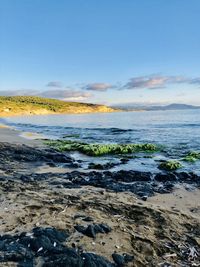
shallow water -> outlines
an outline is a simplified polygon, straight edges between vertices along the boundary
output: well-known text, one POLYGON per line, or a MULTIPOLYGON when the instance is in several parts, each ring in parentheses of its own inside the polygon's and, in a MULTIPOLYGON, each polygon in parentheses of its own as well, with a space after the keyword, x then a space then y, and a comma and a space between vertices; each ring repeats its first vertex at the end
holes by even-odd
MULTIPOLYGON (((189 150, 200 150, 200 110, 179 110, 177 111, 157 111, 135 112, 104 113, 92 114, 68 115, 55 115, 31 116, 12 117, 2 121, 20 130, 28 132, 35 132, 39 134, 43 134, 51 138, 62 138, 64 135, 66 139, 79 140, 94 143, 153 143, 160 144, 165 146, 165 152, 157 154, 152 158, 145 158, 140 154, 138 158, 131 160, 127 165, 121 165, 120 168, 127 169, 132 169, 156 171, 158 164, 157 160, 169 158, 181 159, 189 150)), ((200 173, 200 161, 192 164, 184 162, 184 170, 190 170, 200 173)), ((80 156, 86 162, 91 161, 100 162, 98 158, 89 159, 86 157, 80 156)), ((116 156, 115 160, 112 156, 100 158, 104 161, 109 161, 118 160, 116 156)), ((80 157, 75 153, 75 157, 80 157)))

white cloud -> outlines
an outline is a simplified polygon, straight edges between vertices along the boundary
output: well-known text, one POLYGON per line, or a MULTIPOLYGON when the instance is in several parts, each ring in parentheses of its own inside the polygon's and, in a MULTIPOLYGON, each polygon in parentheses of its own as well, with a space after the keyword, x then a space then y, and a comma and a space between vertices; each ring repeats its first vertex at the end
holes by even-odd
POLYGON ((114 86, 108 83, 89 83, 91 84, 87 84, 84 88, 84 89, 92 91, 98 91, 103 92, 108 90, 109 89, 114 88, 114 86))
POLYGON ((63 84, 59 81, 52 81, 48 83, 46 83, 48 84, 45 86, 50 87, 62 88, 63 86, 63 84))
POLYGON ((146 88, 150 89, 163 88, 167 85, 169 84, 186 83, 190 82, 191 80, 183 76, 169 76, 155 75, 152 75, 148 76, 142 76, 131 78, 129 82, 122 88, 125 89, 135 89, 146 88))

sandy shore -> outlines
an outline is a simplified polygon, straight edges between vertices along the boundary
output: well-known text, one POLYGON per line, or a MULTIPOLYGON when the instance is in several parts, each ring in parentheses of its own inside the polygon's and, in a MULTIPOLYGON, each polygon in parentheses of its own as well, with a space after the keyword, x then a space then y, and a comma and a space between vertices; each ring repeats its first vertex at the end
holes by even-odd
POLYGON ((195 217, 199 219, 200 221, 200 190, 196 188, 191 189, 190 187, 188 190, 185 187, 181 186, 177 186, 177 187, 172 193, 168 194, 158 194, 155 196, 151 197, 146 201, 154 205, 159 208, 166 210, 174 211, 183 213, 188 215, 189 216, 195 217))
POLYGON ((5 142, 13 144, 22 144, 30 146, 39 146, 39 147, 43 146, 42 142, 40 140, 36 140, 30 137, 29 139, 28 133, 27 135, 23 134, 19 131, 16 130, 5 125, 1 125, 0 128, 0 142, 5 142))
MULTIPOLYGON (((84 251, 96 253, 113 263, 112 253, 117 253, 121 256, 125 253, 134 256, 134 260, 121 266, 134 266, 138 267, 153 266, 200 266, 197 254, 191 260, 190 252, 193 248, 198 251, 200 243, 200 190, 180 186, 169 194, 158 194, 143 201, 131 193, 127 192, 113 192, 109 190, 89 186, 70 188, 66 180, 62 180, 65 174, 75 169, 73 168, 61 168, 56 165, 50 167, 45 157, 48 157, 48 152, 42 156, 43 161, 27 160, 23 148, 25 144, 26 152, 35 148, 33 155, 41 155, 45 147, 41 142, 22 137, 20 132, 7 128, 1 127, 0 132, 0 143, 7 143, 11 146, 10 151, 16 153, 11 163, 7 158, 12 156, 8 150, 5 163, 1 158, 0 171, 0 202, 0 234, 15 234, 24 231, 30 232, 34 227, 53 227, 57 229, 68 230, 71 235, 67 241, 67 246, 83 247, 84 251), (89 237, 75 230, 74 225, 86 226, 90 224, 101 224, 102 222, 112 228, 111 232, 107 234, 100 233, 94 238, 89 237), (90 222, 84 221, 86 217, 92 218, 90 222), (33 181, 30 177, 36 177, 33 181), (40 175, 39 178, 33 175, 40 175)), ((2 266, 14 266, 4 262, 2 266)))

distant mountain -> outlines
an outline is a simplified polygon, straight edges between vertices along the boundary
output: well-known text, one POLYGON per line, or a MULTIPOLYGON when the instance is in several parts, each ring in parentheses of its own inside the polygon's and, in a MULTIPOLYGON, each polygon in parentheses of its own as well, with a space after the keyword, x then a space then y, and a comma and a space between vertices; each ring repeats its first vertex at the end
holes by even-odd
POLYGON ((134 111, 134 110, 138 111, 140 110, 151 111, 168 110, 178 110, 195 109, 200 109, 200 106, 197 106, 185 104, 179 104, 175 103, 167 105, 144 105, 134 104, 128 103, 130 104, 120 104, 115 106, 115 107, 129 111, 134 111))
POLYGON ((172 104, 164 106, 152 106, 147 108, 147 110, 177 110, 192 109, 200 109, 200 106, 196 106, 185 104, 179 104, 173 103, 175 104, 172 104))

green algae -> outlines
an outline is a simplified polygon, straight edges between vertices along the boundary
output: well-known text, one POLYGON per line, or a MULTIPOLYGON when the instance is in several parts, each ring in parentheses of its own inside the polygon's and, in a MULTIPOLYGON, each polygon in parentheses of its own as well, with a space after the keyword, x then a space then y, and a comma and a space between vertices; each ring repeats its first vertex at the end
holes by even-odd
POLYGON ((170 160, 168 161, 163 162, 159 165, 159 169, 161 169, 169 171, 173 171, 183 167, 181 163, 178 161, 174 160, 170 160))
POLYGON ((200 160, 200 152, 194 151, 192 151, 188 153, 183 159, 185 161, 192 162, 190 163, 195 162, 197 162, 195 161, 200 160))
POLYGON ((60 151, 76 151, 80 152, 89 156, 102 156, 108 154, 116 155, 129 154, 139 152, 151 153, 154 152, 159 151, 159 149, 156 145, 152 144, 100 144, 91 144, 68 140, 58 140, 54 141, 46 141, 45 143, 55 148, 60 151))

